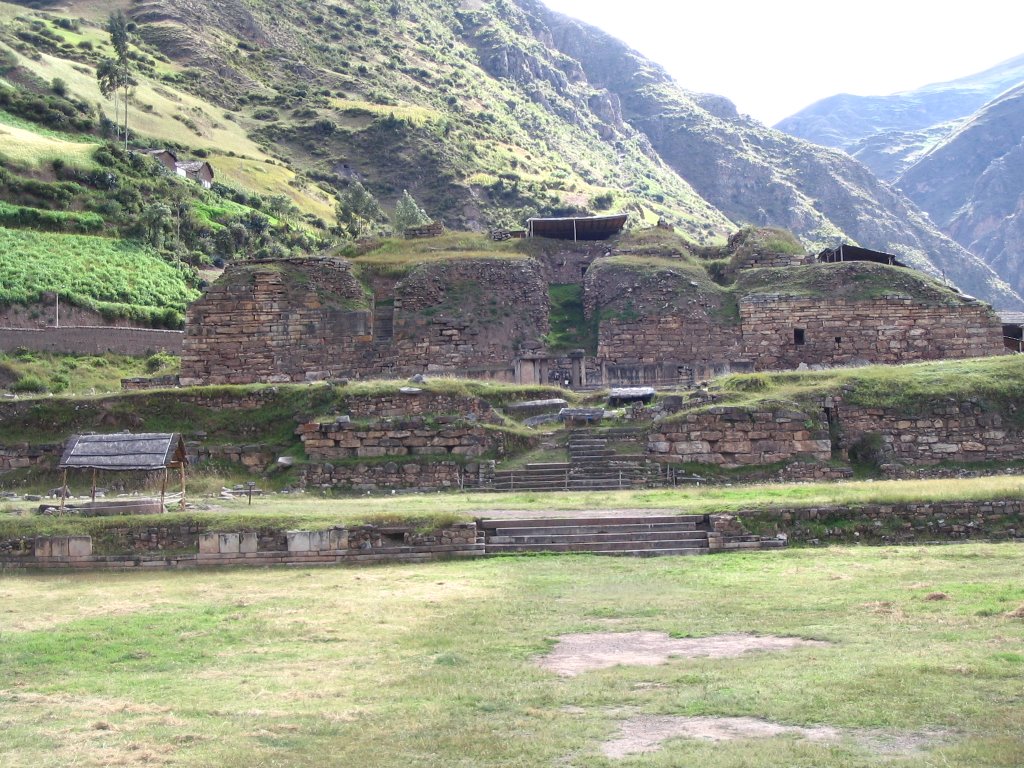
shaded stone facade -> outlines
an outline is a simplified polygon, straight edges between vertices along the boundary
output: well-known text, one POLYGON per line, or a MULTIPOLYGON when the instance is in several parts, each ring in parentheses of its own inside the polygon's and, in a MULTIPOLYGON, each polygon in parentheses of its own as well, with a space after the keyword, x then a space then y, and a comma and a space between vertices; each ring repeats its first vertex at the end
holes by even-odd
POLYGON ((880 451, 882 460, 914 466, 931 465, 943 462, 1006 462, 1024 460, 1024 425, 1004 413, 977 401, 942 400, 922 409, 868 408, 846 404, 836 398, 834 402, 834 411, 842 432, 841 446, 848 451, 859 443, 876 443, 874 448, 880 451))

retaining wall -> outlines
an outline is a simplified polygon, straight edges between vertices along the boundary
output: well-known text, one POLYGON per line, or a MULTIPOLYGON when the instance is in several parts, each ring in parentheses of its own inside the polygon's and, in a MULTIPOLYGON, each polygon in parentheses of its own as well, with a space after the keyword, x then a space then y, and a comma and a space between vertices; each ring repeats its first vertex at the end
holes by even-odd
POLYGON ((125 355, 142 356, 161 351, 177 355, 182 354, 184 335, 183 331, 100 326, 32 329, 20 328, 0 328, 0 351, 11 352, 21 347, 34 351, 67 354, 96 354, 113 353, 125 355))

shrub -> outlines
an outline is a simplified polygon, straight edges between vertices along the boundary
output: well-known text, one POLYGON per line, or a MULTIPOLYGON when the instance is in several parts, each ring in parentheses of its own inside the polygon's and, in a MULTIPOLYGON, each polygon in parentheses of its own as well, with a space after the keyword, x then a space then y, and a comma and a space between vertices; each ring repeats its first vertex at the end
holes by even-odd
POLYGON ((11 391, 19 393, 44 393, 48 391, 47 385, 39 376, 32 374, 23 374, 11 387, 11 391))

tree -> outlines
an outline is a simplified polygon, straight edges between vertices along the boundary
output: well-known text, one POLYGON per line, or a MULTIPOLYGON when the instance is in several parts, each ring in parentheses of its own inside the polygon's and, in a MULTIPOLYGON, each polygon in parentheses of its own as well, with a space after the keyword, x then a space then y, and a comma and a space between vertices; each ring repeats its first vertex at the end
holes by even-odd
POLYGON ((339 200, 336 209, 336 215, 339 225, 352 237, 357 238, 371 230, 375 222, 381 221, 384 217, 383 212, 373 195, 359 182, 355 181, 348 186, 339 196, 339 200))
POLYGON ((120 137, 120 130, 119 119, 120 115, 119 102, 119 70, 116 62, 111 59, 103 59, 99 64, 96 71, 99 88, 102 96, 109 99, 113 96, 114 104, 114 124, 116 136, 120 137))
POLYGON ((170 207, 163 203, 154 203, 144 209, 140 217, 140 222, 145 238, 149 244, 158 249, 162 249, 165 235, 173 228, 173 215, 170 207))
MULTIPOLYGON (((132 74, 131 69, 132 65, 129 53, 129 36, 128 21, 122 11, 118 11, 109 15, 107 28, 115 55, 112 78, 114 93, 119 87, 123 92, 124 114, 124 129, 125 147, 127 150, 129 139, 128 122, 130 91, 137 83, 132 74)), ((117 105, 115 100, 115 123, 117 105)), ((103 80, 101 79, 101 92, 103 80)), ((97 75, 100 76, 98 68, 97 75)))
POLYGON ((407 229, 431 223, 430 218, 420 207, 408 191, 404 189, 403 194, 396 204, 391 220, 393 229, 396 235, 400 235, 407 229))

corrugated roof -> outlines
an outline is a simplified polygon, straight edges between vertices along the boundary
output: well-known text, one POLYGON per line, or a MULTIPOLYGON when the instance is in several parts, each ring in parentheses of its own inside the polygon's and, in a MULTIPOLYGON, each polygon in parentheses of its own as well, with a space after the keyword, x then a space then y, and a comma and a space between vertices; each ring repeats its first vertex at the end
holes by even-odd
POLYGON ((69 439, 58 468, 93 469, 116 471, 151 471, 172 467, 176 468, 187 461, 186 451, 181 435, 177 433, 118 433, 114 434, 98 434, 74 435, 69 439))
POLYGON ((829 263, 847 261, 867 261, 901 267, 907 267, 907 265, 899 261, 895 255, 843 243, 836 248, 826 249, 820 252, 817 257, 819 262, 829 263))
POLYGON ((1024 312, 1016 311, 998 311, 998 315, 1003 325, 1024 325, 1024 312))
POLYGON ((628 214, 616 214, 606 216, 550 218, 531 218, 527 220, 530 236, 574 240, 601 240, 606 239, 620 232, 627 222, 628 214))

